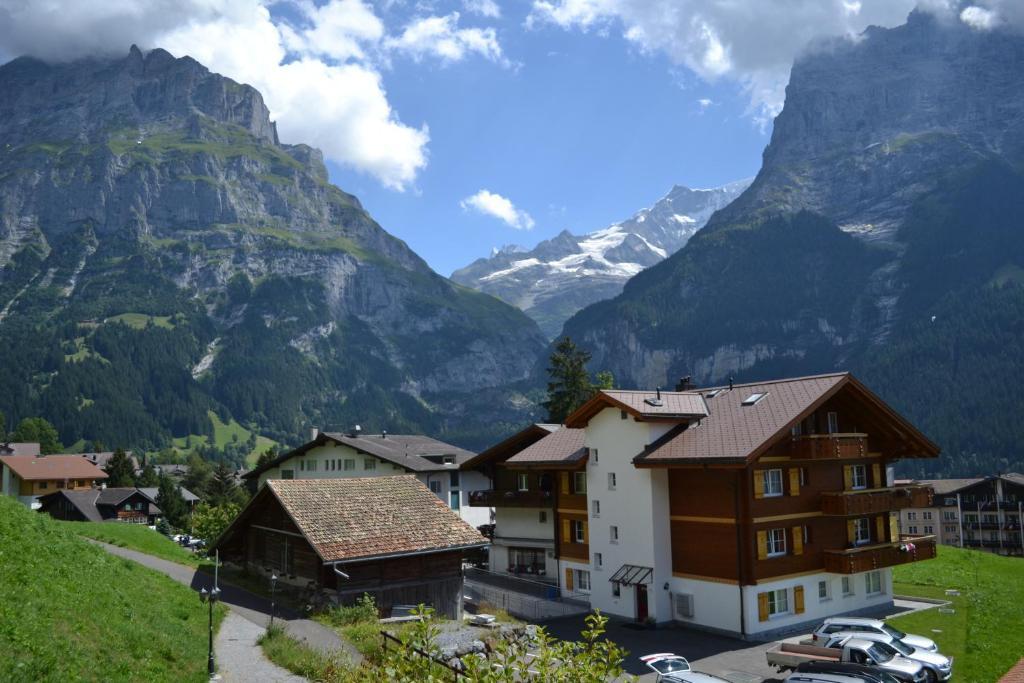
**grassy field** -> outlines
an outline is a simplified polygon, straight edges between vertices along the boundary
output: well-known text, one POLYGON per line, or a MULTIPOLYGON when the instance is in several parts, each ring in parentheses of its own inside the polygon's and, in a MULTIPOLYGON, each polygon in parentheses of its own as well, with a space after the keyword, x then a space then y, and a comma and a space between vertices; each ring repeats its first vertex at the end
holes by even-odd
POLYGON ((180 546, 165 536, 143 525, 102 522, 56 522, 76 534, 118 546, 135 550, 181 564, 198 567, 203 560, 187 549, 180 546))
POLYGON ((196 681, 206 681, 207 612, 192 590, 148 569, 109 554, 73 533, 66 525, 30 511, 11 498, 0 496, 0 681, 196 681))
MULTIPOLYGON (((214 436, 214 446, 221 448, 234 441, 243 443, 249 439, 252 433, 233 419, 228 423, 224 423, 215 412, 209 411, 209 417, 213 426, 214 436)), ((247 462, 250 466, 254 465, 258 457, 269 448, 277 446, 277 442, 257 434, 256 446, 247 456, 247 462)), ((205 435, 192 435, 188 437, 182 437, 173 439, 173 446, 179 450, 187 450, 189 442, 193 445, 207 445, 209 438, 205 435)))
POLYGON ((1024 655, 1024 559, 1001 557, 983 552, 940 546, 938 558, 931 561, 900 566, 894 570, 895 594, 949 599, 954 613, 933 609, 893 619, 891 623, 902 630, 934 638, 943 654, 955 657, 954 679, 966 683, 990 683, 996 681, 1024 655), (959 590, 960 596, 945 596, 948 589, 959 590))
POLYGON ((124 313, 107 318, 105 322, 112 323, 122 323, 136 329, 143 329, 151 323, 156 326, 166 329, 174 329, 175 323, 170 316, 154 316, 138 313, 124 313))

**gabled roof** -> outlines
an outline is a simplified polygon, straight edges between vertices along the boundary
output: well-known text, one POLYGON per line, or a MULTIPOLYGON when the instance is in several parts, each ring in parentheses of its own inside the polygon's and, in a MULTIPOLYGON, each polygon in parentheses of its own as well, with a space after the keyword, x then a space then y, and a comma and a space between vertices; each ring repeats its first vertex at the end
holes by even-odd
POLYGON ((608 407, 618 408, 625 411, 638 420, 651 421, 687 420, 705 417, 709 412, 702 393, 698 391, 675 392, 661 391, 600 390, 592 398, 566 418, 566 427, 581 428, 586 426, 590 419, 602 410, 608 407))
POLYGON ((98 522, 104 521, 98 510, 96 503, 100 493, 100 489, 91 489, 87 490, 62 490, 40 497, 41 508, 45 509, 59 498, 65 499, 82 514, 87 521, 98 522))
POLYGON ((106 479, 108 475, 99 468, 80 456, 74 455, 49 455, 47 456, 5 456, 0 459, 0 464, 8 466, 18 477, 24 480, 100 479, 106 479))
MULTIPOLYGON (((158 495, 158 487, 141 487, 137 489, 149 499, 155 503, 158 495)), ((199 497, 187 489, 179 485, 178 489, 186 503, 193 503, 199 500, 199 497)))
POLYGON ((584 444, 586 430, 563 427, 539 440, 507 460, 505 464, 510 467, 562 467, 579 465, 585 462, 588 454, 584 444))
POLYGON ((710 414, 696 424, 676 426, 634 459, 637 466, 651 466, 694 463, 744 464, 757 457, 799 422, 842 389, 847 388, 884 415, 901 434, 915 443, 919 453, 915 457, 936 457, 939 448, 847 372, 832 374, 735 385, 731 387, 715 387, 701 390, 707 399, 710 414), (744 405, 754 394, 763 394, 763 398, 748 405, 744 405))
POLYGON ((270 480, 259 492, 214 545, 222 543, 269 497, 276 499, 323 561, 327 563, 372 559, 411 553, 436 552, 486 546, 488 542, 481 534, 464 521, 423 484, 411 475, 365 478, 294 480, 270 480))
POLYGON ((397 435, 389 434, 353 436, 349 434, 324 432, 309 442, 282 455, 261 467, 252 470, 242 475, 245 480, 257 477, 264 472, 283 463, 292 458, 303 455, 313 448, 334 443, 346 445, 361 453, 374 456, 413 472, 424 472, 456 469, 452 466, 430 460, 427 456, 453 456, 455 466, 470 460, 475 454, 462 448, 423 435, 397 435))
POLYGON ((135 487, 118 487, 112 488, 108 487, 99 490, 99 495, 96 501, 96 505, 111 505, 115 506, 119 505, 125 500, 140 492, 135 487))
POLYGON ((13 442, 0 442, 0 456, 9 456, 13 455, 30 456, 38 456, 41 452, 40 443, 29 443, 23 442, 19 443, 13 442))
POLYGON ((543 423, 533 423, 523 429, 466 461, 460 464, 460 469, 467 470, 474 469, 488 463, 495 462, 502 462, 515 454, 559 429, 562 425, 543 423))
MULTIPOLYGON (((83 453, 75 454, 86 459, 100 468, 105 469, 109 461, 113 456, 115 452, 93 452, 91 453, 83 453)), ((138 461, 134 456, 131 451, 126 451, 125 453, 135 469, 139 470, 139 465, 138 461)))
POLYGON ((985 478, 960 478, 956 479, 918 480, 916 483, 927 485, 932 487, 936 495, 946 495, 951 494, 963 489, 985 481, 985 478))

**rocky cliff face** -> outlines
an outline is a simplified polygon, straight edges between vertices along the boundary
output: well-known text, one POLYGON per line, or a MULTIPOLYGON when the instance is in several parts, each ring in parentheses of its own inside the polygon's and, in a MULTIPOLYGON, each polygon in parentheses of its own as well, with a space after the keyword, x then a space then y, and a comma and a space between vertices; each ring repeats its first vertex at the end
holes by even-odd
POLYGON ((518 307, 534 319, 549 338, 557 336, 570 316, 591 303, 616 296, 630 277, 676 252, 706 223, 713 213, 735 199, 751 182, 745 179, 714 189, 690 189, 679 185, 651 207, 637 212, 632 218, 580 237, 564 231, 552 239, 543 241, 531 250, 516 246, 508 246, 453 273, 452 280, 498 297, 518 307))
MULTIPOLYGON (((291 442, 309 424, 429 430, 472 442, 492 417, 451 407, 526 377, 544 343, 534 323, 511 306, 438 277, 414 252, 375 223, 355 198, 329 183, 320 151, 304 145, 281 145, 260 93, 207 70, 197 62, 156 50, 144 55, 134 47, 125 59, 50 65, 22 57, 0 68, 0 336, 10 352, 0 359, 0 375, 10 389, 0 407, 11 418, 40 413, 55 419, 66 441, 96 437, 112 445, 155 446, 173 436, 208 433, 210 409, 291 442), (141 427, 117 429, 130 416, 138 416, 141 427)), ((516 416, 507 391, 493 406, 516 416)))
POLYGON ((703 382, 852 368, 948 449, 950 466, 934 472, 966 472, 1020 457, 1012 443, 1024 434, 1010 415, 1024 406, 1018 397, 992 407, 991 384, 1024 379, 1024 365, 998 348, 1020 325, 1009 321, 1024 302, 1024 247, 1017 208, 1024 185, 1024 37, 1010 30, 978 31, 915 11, 905 25, 890 30, 871 28, 858 40, 825 45, 796 63, 762 168, 750 188, 720 212, 675 255, 629 280, 619 298, 586 308, 566 323, 566 332, 594 353, 593 368, 610 369, 624 386, 670 385, 677 376, 691 374, 703 382))

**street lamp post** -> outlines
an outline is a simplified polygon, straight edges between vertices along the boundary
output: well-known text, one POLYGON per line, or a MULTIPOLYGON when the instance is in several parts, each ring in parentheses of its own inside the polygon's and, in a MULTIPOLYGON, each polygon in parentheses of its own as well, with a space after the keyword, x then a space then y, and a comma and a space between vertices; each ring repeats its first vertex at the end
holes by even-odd
POLYGON ((270 628, 273 628, 274 622, 275 604, 276 588, 276 584, 278 580, 276 573, 272 573, 271 580, 271 594, 272 592, 271 601, 270 628))
POLYGON ((199 596, 202 603, 208 603, 209 607, 209 633, 208 666, 208 673, 211 680, 215 675, 215 664, 213 642, 213 614, 214 604, 219 600, 220 590, 216 585, 209 591, 204 588, 200 591, 199 596))

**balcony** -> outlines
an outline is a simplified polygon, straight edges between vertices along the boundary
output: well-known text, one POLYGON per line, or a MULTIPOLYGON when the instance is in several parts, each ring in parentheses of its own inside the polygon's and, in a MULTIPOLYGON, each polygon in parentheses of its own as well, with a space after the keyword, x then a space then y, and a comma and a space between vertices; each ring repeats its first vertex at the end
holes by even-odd
POLYGON ((552 508, 554 499, 553 493, 549 491, 492 490, 470 491, 469 502, 470 506, 477 507, 517 507, 552 508))
POLYGON ((924 508, 932 506, 933 488, 925 486, 904 487, 838 492, 822 493, 822 513, 830 516, 844 516, 880 514, 907 508, 924 508))
POLYGON ((900 542, 883 544, 840 550, 826 550, 824 556, 826 572, 841 574, 852 574, 930 559, 936 557, 936 540, 934 536, 904 537, 900 542))
POLYGON ((838 433, 834 434, 816 434, 799 436, 792 439, 790 453, 793 459, 854 459, 866 457, 867 451, 867 435, 860 433, 838 433))

